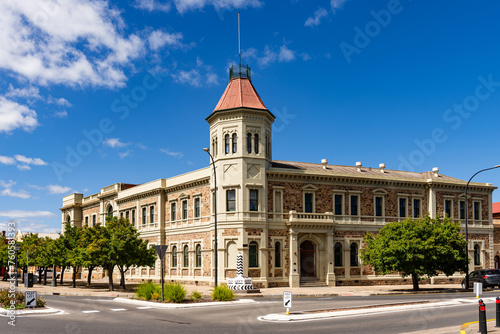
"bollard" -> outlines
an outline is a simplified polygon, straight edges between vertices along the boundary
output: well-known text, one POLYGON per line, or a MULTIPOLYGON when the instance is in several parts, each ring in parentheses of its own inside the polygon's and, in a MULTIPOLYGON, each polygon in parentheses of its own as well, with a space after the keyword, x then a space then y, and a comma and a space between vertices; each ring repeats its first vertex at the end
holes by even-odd
POLYGON ((494 327, 500 327, 500 297, 496 297, 496 326, 494 327))
POLYGON ((487 334, 486 314, 485 304, 482 302, 481 301, 479 308, 479 332, 482 334, 487 334))

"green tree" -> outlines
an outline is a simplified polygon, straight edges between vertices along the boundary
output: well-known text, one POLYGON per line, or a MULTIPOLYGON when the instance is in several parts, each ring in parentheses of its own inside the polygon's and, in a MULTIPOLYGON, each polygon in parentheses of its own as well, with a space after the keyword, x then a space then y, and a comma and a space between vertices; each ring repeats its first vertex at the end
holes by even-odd
POLYGON ((127 219, 113 217, 107 219, 106 225, 107 235, 109 241, 106 246, 106 255, 105 266, 108 271, 109 285, 109 290, 114 291, 113 278, 113 271, 115 266, 118 266, 121 276, 121 285, 125 289, 125 272, 132 266, 153 266, 155 261, 155 252, 153 248, 149 249, 147 247, 148 242, 139 238, 139 233, 127 219))
POLYGON ((67 264, 73 268, 72 281, 72 285, 75 289, 76 285, 76 277, 80 269, 84 262, 84 255, 85 250, 82 246, 82 228, 74 226, 72 227, 70 223, 66 223, 64 234, 62 238, 63 247, 66 253, 67 264))
POLYGON ((91 285, 92 272, 96 267, 104 265, 106 260, 106 253, 107 249, 106 245, 108 241, 108 234, 105 227, 99 225, 92 227, 86 227, 83 229, 82 240, 82 247, 84 247, 83 258, 83 266, 87 267, 88 270, 87 285, 91 285))
POLYGON ((465 238, 460 232, 460 226, 447 217, 442 222, 439 218, 431 219, 428 215, 423 218, 413 220, 409 218, 401 222, 395 222, 385 225, 380 231, 378 235, 367 234, 365 238, 366 247, 361 252, 361 258, 364 263, 372 266, 375 271, 385 274, 395 271, 400 272, 403 277, 411 276, 414 290, 419 290, 419 279, 424 276, 432 277, 438 275, 438 270, 448 276, 457 271, 465 269, 468 258, 465 252, 465 238))
POLYGON ((1 233, 0 236, 0 269, 3 268, 5 268, 5 273, 9 272, 8 271, 8 244, 6 243, 7 239, 1 233))
POLYGON ((27 233, 22 239, 20 243, 20 249, 18 255, 18 266, 23 269, 23 273, 28 273, 28 266, 39 266, 38 259, 39 261, 39 255, 42 250, 42 240, 37 233, 27 233))

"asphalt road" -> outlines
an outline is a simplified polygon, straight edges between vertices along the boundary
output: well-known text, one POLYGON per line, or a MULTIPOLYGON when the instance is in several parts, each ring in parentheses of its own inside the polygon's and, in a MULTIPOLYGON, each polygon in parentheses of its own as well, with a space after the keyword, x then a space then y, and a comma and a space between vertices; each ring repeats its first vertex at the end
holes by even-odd
MULTIPOLYGON (((8 318, 0 318, 1 333, 62 333, 69 334, 92 333, 252 333, 385 333, 407 333, 433 329, 433 333, 440 333, 439 328, 456 326, 457 330, 463 322, 477 321, 477 303, 471 303, 450 307, 415 310, 359 316, 351 316, 310 321, 285 323, 260 322, 257 318, 267 314, 284 312, 281 299, 255 299, 257 303, 250 304, 184 309, 165 309, 143 308, 134 305, 115 302, 110 298, 75 297, 65 296, 45 296, 49 306, 66 311, 62 314, 16 317, 16 327, 7 325, 8 318)), ((292 312, 311 310, 374 305, 391 305, 395 303, 434 300, 445 300, 459 298, 474 298, 472 293, 413 295, 356 297, 294 298, 292 312)), ((487 318, 495 318, 495 304, 490 302, 487 306, 487 318)), ((500 292, 484 293, 484 297, 499 297, 500 292)))

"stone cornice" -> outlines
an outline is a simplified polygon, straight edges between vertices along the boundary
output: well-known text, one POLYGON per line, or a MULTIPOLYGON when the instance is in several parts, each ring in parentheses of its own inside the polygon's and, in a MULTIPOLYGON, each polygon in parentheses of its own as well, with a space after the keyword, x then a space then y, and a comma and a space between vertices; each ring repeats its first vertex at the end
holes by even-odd
POLYGON ((167 187, 166 190, 168 192, 176 192, 182 190, 191 188, 205 185, 209 185, 210 181, 210 177, 206 177, 201 179, 176 185, 175 186, 167 187))
POLYGON ((143 193, 134 194, 125 198, 118 199, 115 201, 119 204, 120 204, 136 200, 140 200, 140 199, 149 197, 154 196, 159 194, 164 190, 160 188, 158 188, 150 191, 142 192, 143 193))
POLYGON ((206 121, 211 124, 214 120, 218 118, 222 120, 223 119, 237 119, 237 116, 244 117, 248 115, 260 116, 260 117, 264 116, 269 122, 273 123, 276 118, 269 110, 265 109, 259 109, 244 107, 237 108, 220 110, 214 112, 206 118, 206 121))

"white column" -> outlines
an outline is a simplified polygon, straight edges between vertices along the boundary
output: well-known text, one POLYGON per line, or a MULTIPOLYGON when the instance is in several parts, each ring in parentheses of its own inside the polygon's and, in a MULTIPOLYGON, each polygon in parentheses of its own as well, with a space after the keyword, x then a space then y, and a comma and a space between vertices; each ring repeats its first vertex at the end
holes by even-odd
POLYGON ((289 287, 300 287, 300 275, 299 268, 298 263, 299 265, 298 242, 298 233, 291 230, 289 231, 290 257, 290 264, 289 287))

